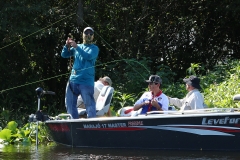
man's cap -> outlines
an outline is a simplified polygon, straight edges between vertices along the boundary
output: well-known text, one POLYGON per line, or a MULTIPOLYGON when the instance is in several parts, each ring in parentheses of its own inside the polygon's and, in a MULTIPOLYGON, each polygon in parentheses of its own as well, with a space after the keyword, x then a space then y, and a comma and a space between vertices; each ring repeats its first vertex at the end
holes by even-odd
POLYGON ((87 30, 92 30, 90 31, 94 32, 93 28, 89 27, 87 27, 82 31, 85 32, 87 30))
POLYGON ((107 76, 103 76, 105 77, 99 79, 102 81, 108 82, 109 85, 112 86, 112 80, 107 76))
POLYGON ((187 84, 192 86, 197 89, 201 90, 202 89, 200 85, 200 79, 197 77, 193 75, 192 75, 188 78, 184 78, 183 81, 187 84))
POLYGON ((162 84, 162 79, 157 75, 152 75, 148 78, 150 79, 145 81, 147 82, 150 83, 148 82, 158 83, 162 84))

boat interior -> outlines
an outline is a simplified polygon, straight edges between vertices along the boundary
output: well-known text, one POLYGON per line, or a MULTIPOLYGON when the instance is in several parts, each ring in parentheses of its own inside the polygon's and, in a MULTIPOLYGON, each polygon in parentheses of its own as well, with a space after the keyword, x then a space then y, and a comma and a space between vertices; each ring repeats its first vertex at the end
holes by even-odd
MULTIPOLYGON (((133 106, 127 106, 118 110, 118 114, 117 117, 123 117, 121 118, 128 117, 135 117, 158 116, 184 115, 188 115, 217 114, 240 114, 240 108, 208 108, 193 110, 178 110, 173 106, 169 106, 169 110, 167 111, 154 111, 148 112, 144 115, 140 115, 140 110, 138 111, 133 111, 133 106), (135 116, 133 113, 131 112, 135 112, 135 116)), ((113 94, 113 90, 114 91, 112 87, 105 87, 100 94, 97 100, 97 107, 96 105, 97 111, 97 117, 98 117, 111 118, 109 117, 104 117, 104 114, 107 113, 108 109, 109 109, 113 94)), ((64 118, 65 120, 67 116, 70 119, 72 119, 70 114, 61 114, 56 117, 66 117, 64 118)), ((233 101, 240 101, 240 94, 238 94, 233 97, 233 101)), ((79 114, 80 116, 84 114, 86 114, 86 109, 79 109, 79 114)), ((55 118, 58 119, 62 119, 60 118, 55 118)), ((110 117, 113 118, 115 117, 110 117)))
MULTIPOLYGON (((110 86, 104 86, 99 95, 96 102, 96 112, 97 110, 96 115, 98 116, 102 116, 107 113, 110 107, 111 101, 113 96, 114 88, 110 86)), ((86 116, 86 109, 80 108, 78 108, 78 112, 79 116, 86 116)))

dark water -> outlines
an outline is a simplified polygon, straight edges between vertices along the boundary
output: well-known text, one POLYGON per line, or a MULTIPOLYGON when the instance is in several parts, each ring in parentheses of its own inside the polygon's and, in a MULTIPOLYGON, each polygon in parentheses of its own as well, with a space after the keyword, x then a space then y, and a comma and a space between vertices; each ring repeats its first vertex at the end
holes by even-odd
POLYGON ((29 160, 78 160, 76 159, 84 160, 92 159, 93 160, 160 160, 194 160, 240 160, 240 152, 224 152, 202 151, 180 151, 158 150, 144 150, 122 149, 97 149, 75 148, 67 147, 60 145, 42 145, 37 148, 34 145, 29 147, 8 145, 10 146, 0 146, 0 160, 13 160, 11 159, 18 160, 16 159, 29 160))

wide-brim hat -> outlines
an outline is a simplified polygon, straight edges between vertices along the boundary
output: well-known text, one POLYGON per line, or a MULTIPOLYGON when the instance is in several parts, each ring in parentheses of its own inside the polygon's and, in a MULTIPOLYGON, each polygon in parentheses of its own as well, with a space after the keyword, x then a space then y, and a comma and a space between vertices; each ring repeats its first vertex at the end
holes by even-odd
POLYGON ((112 86, 112 80, 107 76, 103 76, 105 77, 99 79, 102 81, 108 82, 109 85, 112 86))
POLYGON ((151 75, 148 80, 144 80, 149 83, 149 82, 158 83, 162 84, 162 79, 157 75, 151 75))
POLYGON ((201 90, 202 89, 200 85, 200 79, 197 77, 193 75, 192 75, 188 78, 184 78, 183 81, 187 84, 188 84, 197 89, 201 90))

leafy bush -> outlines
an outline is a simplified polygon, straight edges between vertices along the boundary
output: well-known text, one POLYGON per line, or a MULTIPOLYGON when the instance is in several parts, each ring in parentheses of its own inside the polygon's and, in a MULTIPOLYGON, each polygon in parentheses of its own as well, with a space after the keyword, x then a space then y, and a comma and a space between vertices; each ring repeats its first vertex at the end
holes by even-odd
POLYGON ((217 65, 214 70, 210 72, 205 76, 202 77, 202 82, 204 90, 205 99, 205 103, 210 107, 227 108, 239 108, 240 106, 239 102, 234 102, 232 98, 233 98, 234 95, 239 94, 240 94, 240 64, 238 60, 232 60, 234 61, 230 61, 225 64, 217 65))
MULTIPOLYGON (((212 71, 206 71, 204 76, 197 75, 201 80, 201 85, 204 90, 201 91, 205 98, 205 102, 208 107, 231 108, 240 107, 240 102, 234 102, 232 98, 235 94, 240 94, 240 64, 238 60, 232 60, 224 64, 222 63, 216 65, 212 71)), ((187 75, 183 77, 179 80, 175 82, 170 78, 176 74, 170 71, 167 67, 161 66, 157 74, 161 76, 163 80, 163 84, 162 89, 167 96, 180 98, 180 99, 185 97, 187 93, 185 86, 182 79, 186 77, 187 75)), ((142 92, 136 93, 123 93, 119 91, 115 91, 114 98, 113 97, 114 104, 113 102, 113 107, 115 111, 125 106, 132 106, 135 102, 141 95, 145 91, 147 90, 147 86, 144 91, 142 88, 142 92)), ((198 64, 191 64, 190 68, 185 72, 190 75, 202 72, 203 68, 198 64)))
POLYGON ((38 126, 36 122, 34 122, 25 124, 24 127, 20 128, 18 128, 17 129, 18 125, 15 121, 10 121, 4 129, 0 131, 0 139, 2 140, 1 143, 6 144, 15 144, 30 145, 34 142, 36 142, 36 136, 37 126, 38 128, 38 142, 41 143, 49 142, 48 135, 47 137, 48 133, 46 127, 41 121, 38 126))
MULTIPOLYGON (((198 75, 197 75, 201 80, 201 85, 203 89, 202 91, 201 91, 204 96, 205 102, 208 107, 213 108, 211 107, 224 108, 236 108, 240 107, 240 103, 238 102, 234 102, 232 98, 235 94, 240 94, 240 64, 238 60, 234 60, 230 61, 230 60, 225 63, 221 63, 213 67, 214 69, 211 71, 206 71, 204 76, 198 75)), ((181 79, 175 83, 164 88, 164 93, 171 97, 184 98, 187 93, 186 88, 185 90, 185 85, 181 79)), ((191 66, 187 71, 188 75, 199 73, 195 71, 197 70, 203 70, 199 64, 197 65, 191 64, 191 66)))

